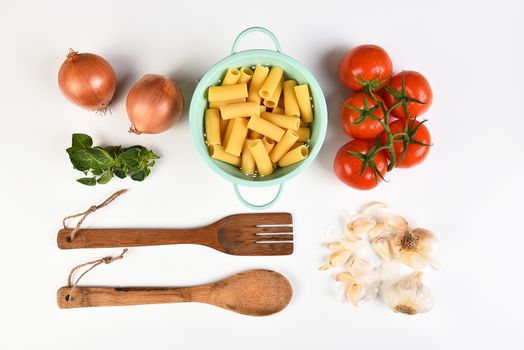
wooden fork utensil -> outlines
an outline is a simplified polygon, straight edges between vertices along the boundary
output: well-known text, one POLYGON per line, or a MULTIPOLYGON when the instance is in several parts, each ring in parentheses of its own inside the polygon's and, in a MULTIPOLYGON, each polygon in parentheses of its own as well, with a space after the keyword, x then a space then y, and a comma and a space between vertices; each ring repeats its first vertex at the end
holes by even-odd
POLYGON ((72 240, 70 236, 73 229, 61 229, 58 233, 57 242, 60 249, 125 247, 179 244, 200 244, 217 250, 227 254, 247 256, 278 255, 288 255, 293 253, 292 217, 290 213, 256 213, 252 214, 239 214, 228 216, 204 227, 189 229, 79 229, 72 240))
POLYGON ((251 270, 239 273, 214 283, 191 287, 165 288, 153 287, 149 288, 139 287, 115 288, 99 287, 74 287, 61 287, 57 293, 57 301, 60 308, 71 308, 105 306, 115 306, 172 303, 187 302, 199 302, 213 305, 242 314, 254 316, 267 316, 280 311, 287 306, 292 296, 292 288, 288 280, 279 273, 269 270, 251 270))

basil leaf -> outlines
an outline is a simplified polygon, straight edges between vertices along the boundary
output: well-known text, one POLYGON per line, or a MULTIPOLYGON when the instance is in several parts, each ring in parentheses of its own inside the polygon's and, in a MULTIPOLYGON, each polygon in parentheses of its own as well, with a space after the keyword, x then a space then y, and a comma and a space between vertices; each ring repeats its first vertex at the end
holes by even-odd
POLYGON ((114 171, 114 175, 121 179, 125 178, 127 175, 125 170, 121 169, 117 169, 114 171))
POLYGON ((84 149, 92 147, 93 143, 93 142, 92 138, 88 135, 84 134, 77 133, 79 134, 73 134, 72 137, 72 147, 75 148, 80 149, 84 149))
POLYGON ((119 158, 129 169, 133 169, 137 170, 140 166, 140 162, 141 150, 137 148, 130 148, 120 154, 119 158))
POLYGON ((143 170, 136 172, 131 175, 131 179, 135 181, 143 181, 147 175, 146 174, 144 170, 143 170))
POLYGON ((72 155, 71 153, 70 159, 75 169, 79 170, 80 171, 87 171, 91 169, 92 168, 92 164, 91 157, 87 151, 85 150, 75 151, 72 155))
POLYGON ((117 157, 120 152, 121 146, 105 146, 107 147, 103 147, 103 151, 104 150, 113 158, 117 158, 117 157))
POLYGON ((111 172, 107 171, 101 176, 97 179, 97 183, 100 184, 105 184, 109 182, 112 179, 113 175, 111 172))
POLYGON ((93 148, 89 148, 85 150, 89 155, 91 157, 92 167, 93 168, 99 167, 106 168, 111 166, 114 162, 113 158, 106 151, 101 148, 97 147, 93 148))
POLYGON ((95 177, 84 177, 86 178, 81 178, 77 179, 78 182, 85 185, 90 186, 94 186, 96 183, 95 177))

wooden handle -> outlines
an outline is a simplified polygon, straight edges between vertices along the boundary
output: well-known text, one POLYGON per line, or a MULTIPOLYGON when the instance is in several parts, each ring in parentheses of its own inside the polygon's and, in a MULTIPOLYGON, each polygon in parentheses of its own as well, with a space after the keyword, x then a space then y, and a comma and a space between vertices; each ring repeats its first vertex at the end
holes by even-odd
POLYGON ((207 285, 201 286, 173 288, 145 288, 137 287, 115 288, 93 287, 76 287, 71 298, 71 287, 63 287, 58 290, 57 295, 57 303, 60 308, 76 308, 87 307, 110 306, 120 306, 169 303, 190 302, 209 302, 212 294, 211 287, 207 285))
POLYGON ((199 244, 208 246, 212 248, 218 249, 218 243, 216 237, 216 229, 213 224, 205 227, 193 229, 80 229, 76 234, 73 240, 69 239, 72 229, 63 229, 59 230, 57 238, 57 244, 60 249, 95 248, 126 247, 177 244, 199 244))

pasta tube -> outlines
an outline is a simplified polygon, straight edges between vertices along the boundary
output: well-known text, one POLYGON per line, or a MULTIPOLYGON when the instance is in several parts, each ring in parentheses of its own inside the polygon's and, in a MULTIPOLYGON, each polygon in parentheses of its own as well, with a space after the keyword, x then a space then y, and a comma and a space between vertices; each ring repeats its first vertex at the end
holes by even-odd
POLYGON ((210 145, 209 148, 210 156, 214 159, 222 161, 228 163, 237 167, 241 165, 241 160, 239 156, 235 156, 225 152, 223 146, 219 145, 210 145))
POLYGON ((266 120, 282 128, 286 129, 290 129, 295 131, 299 130, 300 120, 297 116, 290 116, 272 113, 265 112, 261 113, 261 117, 266 120))
POLYGON ((259 117, 251 117, 247 125, 248 129, 253 130, 276 141, 280 141, 285 132, 286 131, 270 122, 259 117))
POLYGON ((281 140, 281 141, 276 144, 273 148, 270 153, 270 158, 271 162, 276 163, 288 152, 298 139, 298 135, 295 131, 287 130, 281 140))
POLYGON ((274 94, 283 77, 283 70, 278 67, 272 67, 264 83, 260 89, 259 94, 263 99, 267 99, 271 98, 274 94))
POLYGON ((241 170, 244 174, 249 175, 251 175, 255 173, 256 164, 254 159, 249 148, 249 143, 253 140, 246 139, 244 143, 244 144, 241 156, 241 170))
POLYGON ((224 86, 233 85, 237 84, 238 81, 241 75, 241 72, 236 68, 229 68, 226 73, 221 85, 224 86))
POLYGON ((208 99, 210 102, 217 101, 222 101, 233 100, 243 98, 247 98, 248 96, 247 86, 244 82, 240 84, 231 85, 225 86, 213 86, 209 88, 208 93, 208 99))
POLYGON ((278 165, 281 167, 283 167, 291 165, 301 161, 307 158, 309 152, 307 147, 303 145, 293 149, 287 153, 279 160, 278 165))
POLYGON ((304 84, 294 87, 294 88, 298 103, 302 119, 306 122, 309 123, 313 122, 313 115, 311 102, 308 85, 304 84))
POLYGON ((225 105, 220 107, 220 113, 223 119, 229 119, 241 117, 247 117, 256 116, 256 117, 260 116, 260 110, 259 105, 255 102, 242 102, 240 103, 231 104, 225 105))
POLYGON ((265 176, 270 175, 273 171, 273 166, 269 157, 268 153, 265 148, 261 140, 254 140, 250 142, 248 147, 255 161, 258 171, 261 176, 265 176))
POLYGON ((247 120, 243 118, 236 118, 229 122, 233 125, 231 130, 232 130, 225 149, 226 152, 236 156, 240 156, 248 131, 247 126, 247 120))
POLYGON ((251 68, 247 67, 242 67, 240 70, 240 76, 238 82, 241 83, 247 83, 251 80, 254 73, 253 72, 251 68))
POLYGON ((253 74, 250 85, 249 90, 249 95, 247 100, 251 102, 255 102, 260 104, 261 98, 259 94, 260 89, 264 83, 269 73, 269 68, 259 65, 257 65, 253 74))
POLYGON ((283 85, 284 102, 285 114, 290 115, 300 116, 300 111, 296 95, 294 89, 297 85, 296 81, 292 80, 286 80, 283 85))
POLYGON ((208 145, 212 145, 214 144, 221 145, 220 122, 220 117, 218 109, 207 109, 205 112, 205 126, 206 140, 208 145))

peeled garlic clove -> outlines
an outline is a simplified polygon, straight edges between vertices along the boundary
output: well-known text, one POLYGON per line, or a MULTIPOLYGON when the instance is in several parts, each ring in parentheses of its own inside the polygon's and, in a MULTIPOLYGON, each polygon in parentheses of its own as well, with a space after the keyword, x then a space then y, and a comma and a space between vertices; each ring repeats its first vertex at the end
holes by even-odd
POLYGON ((384 294, 384 303, 394 311, 410 315, 427 312, 433 307, 433 298, 429 289, 422 282, 423 272, 417 271, 385 289, 384 294))
POLYGON ((327 248, 330 250, 339 250, 346 249, 346 247, 339 241, 335 241, 337 242, 331 242, 327 244, 327 248))
POLYGON ((338 273, 335 278, 336 281, 343 282, 347 282, 356 283, 356 281, 352 275, 348 272, 341 272, 343 273, 338 273))
POLYGON ((393 250, 400 260, 405 264, 415 269, 421 269, 430 266, 434 264, 439 251, 438 240, 432 232, 428 230, 420 228, 417 228, 410 231, 406 231, 396 236, 393 242, 393 250))
POLYGON ((325 264, 321 266, 320 265, 319 270, 324 271, 330 269, 332 266, 329 264, 325 264))
POLYGON ((329 265, 333 267, 338 266, 340 266, 344 264, 348 261, 351 256, 351 251, 347 250, 339 250, 334 252, 330 255, 328 259, 329 265))
POLYGON ((346 291, 346 299, 351 302, 354 306, 358 306, 358 301, 362 298, 363 294, 363 289, 361 285, 356 283, 354 283, 349 286, 348 287, 346 291))
POLYGON ((360 213, 364 215, 370 214, 372 212, 379 209, 383 209, 387 208, 387 205, 385 203, 377 201, 373 201, 366 204, 361 208, 360 213))
POLYGON ((399 216, 388 216, 385 221, 385 226, 391 230, 396 233, 399 233, 404 232, 408 230, 408 224, 406 220, 403 217, 399 216))
POLYGON ((373 268, 368 260, 361 258, 355 258, 347 264, 347 268, 349 273, 358 281, 365 281, 370 275, 373 270, 373 268))
POLYGON ((353 233, 366 233, 376 225, 376 221, 374 218, 367 216, 358 216, 354 218, 346 225, 346 232, 349 231, 353 233))
POLYGON ((389 238, 385 237, 381 237, 374 239, 372 242, 372 246, 374 250, 381 259, 386 260, 390 260, 392 255, 391 250, 391 246, 389 238))
POLYGON ((361 237, 360 237, 354 232, 348 229, 346 229, 346 239, 351 242, 356 242, 361 240, 361 237))
POLYGON ((369 238, 373 240, 374 239, 381 235, 385 232, 386 228, 385 224, 381 223, 377 223, 373 228, 368 231, 368 234, 369 238))

